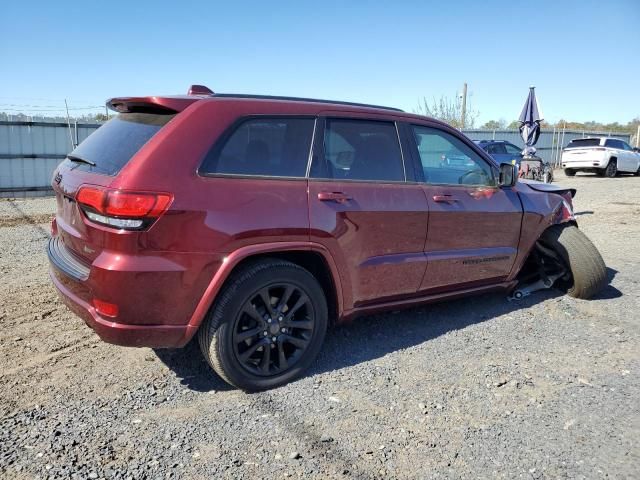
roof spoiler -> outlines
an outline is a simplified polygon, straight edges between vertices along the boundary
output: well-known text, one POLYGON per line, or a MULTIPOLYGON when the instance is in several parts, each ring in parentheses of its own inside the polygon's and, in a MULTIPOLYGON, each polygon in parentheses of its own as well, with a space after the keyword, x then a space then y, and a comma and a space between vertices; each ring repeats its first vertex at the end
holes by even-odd
POLYGON ((121 113, 148 113, 173 114, 183 110, 199 99, 186 96, 170 97, 172 96, 162 97, 151 96, 153 97, 118 97, 110 99, 106 102, 106 106, 112 110, 121 113))

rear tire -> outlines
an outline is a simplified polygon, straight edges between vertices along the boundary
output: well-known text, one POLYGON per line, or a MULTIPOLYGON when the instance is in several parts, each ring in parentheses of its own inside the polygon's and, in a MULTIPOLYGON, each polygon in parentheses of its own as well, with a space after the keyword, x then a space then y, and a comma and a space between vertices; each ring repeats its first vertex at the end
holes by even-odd
POLYGON ((566 267, 570 270, 572 279, 567 286, 567 294, 573 297, 583 299, 591 298, 606 286, 607 282, 606 266, 598 250, 593 244, 575 225, 566 224, 550 226, 543 234, 540 240, 542 244, 556 252, 564 261, 566 267))
POLYGON ((230 384, 247 391, 258 391, 273 388, 289 382, 301 375, 315 359, 321 348, 327 328, 328 320, 327 302, 321 286, 310 272, 293 263, 277 259, 267 259, 247 265, 232 275, 223 288, 198 333, 200 348, 205 358, 216 373, 230 384))
POLYGON ((576 171, 572 169, 564 169, 565 176, 572 177, 576 175, 576 171))
POLYGON ((608 164, 605 170, 604 171, 604 175, 608 178, 615 178, 618 172, 617 167, 617 160, 615 159, 611 159, 608 164))

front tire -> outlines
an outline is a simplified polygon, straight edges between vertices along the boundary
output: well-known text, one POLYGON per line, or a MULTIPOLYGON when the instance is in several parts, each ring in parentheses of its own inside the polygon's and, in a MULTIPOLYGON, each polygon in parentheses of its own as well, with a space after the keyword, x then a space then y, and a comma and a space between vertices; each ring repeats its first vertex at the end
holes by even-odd
POLYGON ((576 171, 572 169, 567 169, 569 168, 565 169, 564 168, 564 172, 566 176, 571 177, 575 176, 576 175, 576 171))
POLYGON ((575 225, 566 224, 551 226, 544 232, 540 240, 543 245, 553 250, 560 256, 571 275, 571 279, 566 286, 567 294, 575 298, 588 299, 595 295, 606 286, 607 282, 606 266, 598 250, 593 244, 575 225))
POLYGON ((233 274, 218 296, 217 300, 199 331, 199 343, 204 357, 219 376, 232 385, 247 391, 258 391, 273 388, 289 382, 301 375, 315 359, 320 350, 327 330, 328 318, 327 302, 321 286, 310 272, 293 263, 277 259, 268 259, 249 264, 233 274))

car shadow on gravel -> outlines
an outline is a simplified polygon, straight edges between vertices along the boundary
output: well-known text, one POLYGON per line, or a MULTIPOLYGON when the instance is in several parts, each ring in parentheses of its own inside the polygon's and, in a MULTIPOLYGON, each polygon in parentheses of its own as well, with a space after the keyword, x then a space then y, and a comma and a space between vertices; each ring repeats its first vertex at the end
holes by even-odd
POLYGON ((198 342, 192 339, 184 348, 178 349, 153 349, 156 355, 168 368, 172 370, 179 379, 181 384, 194 391, 203 392, 232 390, 234 388, 219 377, 214 372, 206 362, 199 348, 198 342))
POLYGON ((598 300, 602 300, 613 299, 621 297, 623 294, 622 292, 612 285, 613 280, 618 272, 617 270, 607 267, 606 269, 608 282, 607 286, 590 301, 598 300))
MULTIPOLYGON (((348 367, 379 358, 392 352, 412 347, 436 338, 449 332, 458 330, 527 308, 542 302, 563 296, 562 292, 553 289, 536 292, 519 301, 509 301, 504 293, 494 293, 434 304, 395 312, 362 317, 329 330, 319 357, 305 376, 311 376, 348 367)), ((156 356, 174 372, 184 386, 197 392, 222 391, 234 389, 213 372, 202 356, 196 341, 192 341, 182 349, 155 349, 156 356)), ((623 294, 610 284, 590 302, 619 298, 623 294)), ((609 284, 618 271, 607 267, 609 284)))
MULTIPOLYGON (((504 293, 494 293, 434 304, 393 313, 382 314, 359 318, 352 322, 335 328, 329 332, 320 356, 308 375, 313 375, 339 369, 380 358, 392 352, 412 347, 434 339, 449 332, 458 330, 527 308, 544 301, 563 297, 563 292, 553 289, 534 293, 521 300, 508 300, 504 293)), ((607 268, 609 284, 602 292, 592 299, 583 301, 596 302, 620 297, 623 293, 610 284, 617 271, 607 268)))

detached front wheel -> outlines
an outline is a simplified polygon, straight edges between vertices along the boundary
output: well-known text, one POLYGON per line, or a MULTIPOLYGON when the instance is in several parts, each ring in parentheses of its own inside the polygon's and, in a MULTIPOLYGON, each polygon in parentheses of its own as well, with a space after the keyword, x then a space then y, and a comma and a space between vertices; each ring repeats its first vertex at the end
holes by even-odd
POLYGON ((328 320, 327 304, 323 290, 311 273, 295 264, 277 259, 268 259, 248 265, 233 275, 222 290, 213 308, 199 331, 199 343, 204 356, 215 372, 227 382, 246 391, 258 391, 276 387, 297 378, 307 369, 319 352, 325 336, 328 320))
POLYGON ((606 266, 598 250, 588 238, 574 225, 555 225, 548 228, 543 234, 540 240, 543 246, 555 252, 559 257, 570 274, 570 279, 563 283, 568 295, 582 299, 588 299, 594 296, 606 286, 607 282, 606 266))

